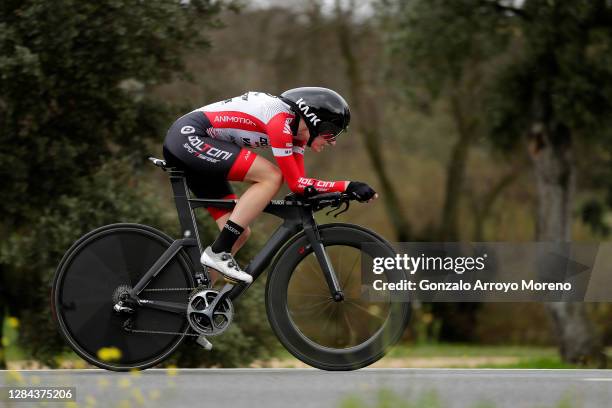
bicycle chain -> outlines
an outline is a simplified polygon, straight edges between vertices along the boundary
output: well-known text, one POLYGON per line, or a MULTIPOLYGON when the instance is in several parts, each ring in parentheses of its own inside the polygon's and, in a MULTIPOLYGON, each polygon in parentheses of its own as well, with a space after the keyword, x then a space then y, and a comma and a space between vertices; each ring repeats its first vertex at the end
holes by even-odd
POLYGON ((160 288, 144 289, 143 292, 152 292, 171 291, 189 291, 195 289, 197 289, 197 287, 192 287, 194 288, 160 288))
POLYGON ((128 331, 131 333, 155 334, 174 335, 183 335, 188 336, 199 337, 199 335, 195 333, 187 333, 179 332, 163 331, 147 330, 139 329, 129 329, 128 331))
MULTIPOLYGON (((189 336, 198 337, 199 335, 195 333, 185 333, 181 332, 161 331, 151 330, 137 329, 129 329, 129 332, 134 333, 153 334, 176 335, 182 335, 189 336)), ((143 292, 152 292, 175 291, 191 291, 198 288, 156 288, 144 289, 143 292)))

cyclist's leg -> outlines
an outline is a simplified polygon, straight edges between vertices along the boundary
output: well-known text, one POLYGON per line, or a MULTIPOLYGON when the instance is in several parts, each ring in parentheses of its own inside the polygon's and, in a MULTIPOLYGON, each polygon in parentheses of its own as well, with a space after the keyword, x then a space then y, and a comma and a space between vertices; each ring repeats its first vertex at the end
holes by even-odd
MULTIPOLYGON (((247 226, 243 232, 235 243, 232 248, 232 254, 236 254, 249 238, 251 234, 251 229, 247 226)), ((227 212, 215 220, 218 226, 219 230, 222 230, 229 219, 232 212, 227 212)))
MULTIPOLYGON (((262 157, 257 156, 242 180, 254 183, 242 196, 234 210, 214 218, 221 231, 230 219, 239 225, 243 226, 244 230, 232 248, 232 254, 237 253, 240 248, 244 245, 250 236, 251 232, 249 225, 255 217, 261 213, 265 207, 278 191, 282 183, 282 176, 278 168, 262 157)), ((222 210, 216 209, 217 212, 222 210)))
POLYGON ((228 253, 235 251, 240 247, 246 238, 241 238, 251 222, 260 214, 272 198, 278 191, 282 183, 282 177, 279 170, 268 161, 244 149, 234 163, 228 174, 228 180, 237 181, 248 181, 252 184, 243 194, 225 223, 216 239, 211 246, 205 249, 201 259, 202 263, 220 271, 226 278, 247 283, 252 282, 252 276, 242 271, 228 253))
POLYGON ((279 169, 269 161, 260 156, 257 156, 244 176, 243 180, 253 183, 242 195, 236 206, 229 217, 229 220, 245 228, 258 216, 269 203, 282 186, 283 177, 279 169))

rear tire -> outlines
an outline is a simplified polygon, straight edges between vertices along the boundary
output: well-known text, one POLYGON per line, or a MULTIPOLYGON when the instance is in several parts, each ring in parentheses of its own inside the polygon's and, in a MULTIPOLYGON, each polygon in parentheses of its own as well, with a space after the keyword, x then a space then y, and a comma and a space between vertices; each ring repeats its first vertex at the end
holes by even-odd
MULTIPOLYGON (((362 293, 366 283, 361 281, 361 269, 359 263, 362 257, 386 256, 393 257, 396 253, 389 244, 374 233, 364 228, 348 224, 332 224, 319 227, 321 240, 332 263, 345 295, 345 300, 341 302, 333 301, 321 270, 307 238, 302 234, 293 239, 278 258, 268 278, 266 293, 266 304, 268 317, 273 330, 286 349, 298 359, 311 366, 325 370, 355 370, 369 365, 382 358, 390 347, 400 340, 410 318, 410 304, 393 299, 372 301, 362 293)), ((401 271, 393 271, 379 276, 389 282, 397 282, 406 277, 401 271)))
MULTIPOLYGON (((185 316, 148 308, 137 307, 132 315, 133 329, 166 331, 178 333, 173 335, 159 334, 130 333, 123 328, 128 315, 114 312, 114 292, 121 286, 133 287, 170 245, 173 239, 152 227, 136 224, 114 224, 99 228, 87 234, 74 243, 64 256, 58 267, 53 284, 52 292, 53 312, 60 331, 73 350, 86 361, 101 368, 118 371, 149 368, 166 359, 180 345, 190 327, 185 316)), ((191 263, 181 250, 148 285, 146 289, 177 288, 194 288, 191 263)), ((152 291, 143 296, 147 299, 187 303, 189 291, 152 291)))

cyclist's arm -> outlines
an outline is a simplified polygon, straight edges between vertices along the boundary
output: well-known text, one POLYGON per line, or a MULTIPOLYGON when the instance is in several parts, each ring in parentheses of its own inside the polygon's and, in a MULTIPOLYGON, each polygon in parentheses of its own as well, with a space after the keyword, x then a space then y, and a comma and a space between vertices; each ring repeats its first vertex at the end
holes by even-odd
POLYGON ((301 177, 305 177, 304 154, 305 147, 305 142, 300 142, 294 141, 292 150, 293 152, 293 157, 298 167, 299 172, 301 177))
POLYGON ((349 182, 350 181, 329 181, 321 180, 305 177, 303 171, 303 158, 300 166, 296 160, 293 150, 292 136, 289 128, 285 126, 286 121, 294 116, 287 113, 279 113, 268 122, 267 129, 274 157, 282 173, 285 180, 291 191, 299 194, 303 193, 304 189, 309 186, 313 186, 318 192, 344 192, 349 182))

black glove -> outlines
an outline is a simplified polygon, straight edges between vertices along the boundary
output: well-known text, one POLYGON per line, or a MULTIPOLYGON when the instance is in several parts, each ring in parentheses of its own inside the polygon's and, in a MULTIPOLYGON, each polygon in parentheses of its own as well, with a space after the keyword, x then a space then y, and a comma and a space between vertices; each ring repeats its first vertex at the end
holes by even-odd
POLYGON ((365 183, 356 181, 351 181, 347 187, 346 191, 345 191, 348 195, 353 197, 357 199, 358 201, 363 202, 370 200, 377 193, 370 186, 365 183))
POLYGON ((299 193, 292 192, 286 195, 284 199, 287 201, 292 201, 303 198, 308 198, 319 194, 319 192, 312 186, 307 186, 301 194, 299 193))
POLYGON ((308 186, 304 189, 303 196, 307 198, 312 197, 319 194, 319 192, 312 186, 308 186))

